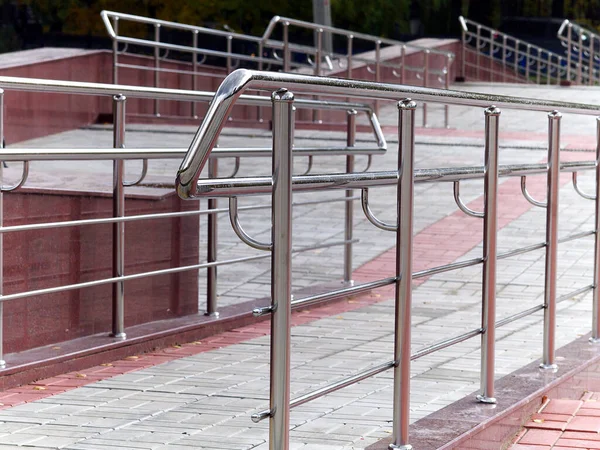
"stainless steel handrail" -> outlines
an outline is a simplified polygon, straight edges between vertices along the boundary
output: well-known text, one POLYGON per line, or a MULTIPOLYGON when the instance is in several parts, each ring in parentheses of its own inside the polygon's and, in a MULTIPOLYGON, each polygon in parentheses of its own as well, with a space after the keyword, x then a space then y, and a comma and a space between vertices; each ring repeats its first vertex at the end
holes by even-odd
MULTIPOLYGON (((254 315, 272 314, 271 343, 271 391, 269 408, 252 415, 254 422, 270 418, 269 450, 289 450, 289 409, 393 367, 394 375, 392 448, 409 450, 408 431, 410 408, 410 361, 476 336, 481 336, 481 390, 477 398, 482 403, 497 403, 494 394, 496 328, 542 310, 544 314, 544 325, 542 369, 555 369, 556 304, 565 298, 556 296, 558 244, 593 235, 595 239, 595 259, 594 284, 575 290, 568 296, 594 290, 592 338, 595 343, 600 339, 600 290, 596 287, 600 279, 600 145, 597 150, 595 161, 560 163, 560 128, 562 112, 599 116, 600 107, 593 105, 450 91, 321 77, 238 70, 224 80, 177 173, 176 184, 180 198, 235 196, 271 193, 273 206, 271 251, 272 261, 272 302, 270 307, 255 309, 254 315), (396 272, 394 277, 291 301, 291 250, 292 234, 291 195, 294 190, 314 191, 321 189, 363 189, 363 205, 367 218, 377 226, 396 233, 396 272), (290 316, 293 306, 309 304, 315 298, 334 298, 390 284, 395 284, 396 307, 394 359, 390 362, 334 382, 295 399, 290 399, 290 316), (301 93, 398 101, 398 169, 390 171, 292 176, 291 169, 294 94, 290 90, 301 93), (416 272, 412 268, 414 185, 419 182, 441 182, 454 182, 457 202, 466 213, 484 219, 482 256, 416 272), (472 331, 435 343, 411 354, 411 321, 412 279, 471 266, 482 264, 482 325, 472 331), (273 91, 273 167, 272 176, 198 181, 198 175, 209 158, 226 116, 245 89, 273 91), (483 167, 445 168, 414 170, 415 99, 485 108, 485 162, 483 167), (523 176, 544 173, 547 177, 546 238, 544 242, 500 253, 497 245, 499 176, 523 176), (496 321, 496 264, 498 260, 542 249, 546 251, 544 304, 496 321), (547 113, 549 143, 547 164, 498 166, 500 108, 515 109, 547 113), (596 173, 596 229, 558 238, 557 217, 561 171, 574 172, 594 169, 596 173), (397 191, 397 226, 382 223, 369 210, 365 193, 369 187, 395 184, 397 191), (460 201, 457 182, 475 178, 484 178, 484 205, 482 213, 476 213, 460 201)), ((600 140, 600 118, 597 118, 597 135, 600 140)))
POLYGON ((297 92, 335 96, 389 100, 394 99, 398 100, 409 97, 415 100, 456 105, 485 107, 491 104, 501 107, 535 111, 547 111, 557 109, 571 113, 597 115, 599 110, 595 105, 533 99, 418 87, 294 74, 262 72, 239 69, 229 76, 218 89, 205 118, 201 124, 178 171, 176 184, 179 195, 183 198, 193 198, 196 194, 196 182, 225 123, 224 118, 228 116, 237 99, 246 89, 259 90, 275 89, 279 86, 287 86, 297 92))
POLYGON ((557 37, 565 48, 567 55, 568 67, 570 67, 573 59, 573 54, 577 54, 577 60, 573 63, 576 67, 577 71, 575 76, 578 83, 585 83, 593 85, 600 81, 600 35, 573 22, 568 20, 564 20, 557 33, 557 37))
POLYGON ((554 78, 557 84, 564 80, 570 80, 571 69, 578 70, 576 64, 563 56, 490 27, 460 16, 459 21, 462 32, 463 55, 462 66, 462 77, 466 78, 466 67, 474 67, 476 71, 476 78, 480 79, 480 72, 485 71, 491 81, 504 81, 511 80, 523 82, 531 82, 539 84, 551 84, 554 78), (468 51, 476 54, 476 59, 474 63, 468 61, 466 53, 468 51), (481 63, 481 56, 490 61, 489 65, 481 63), (501 71, 494 67, 494 64, 501 65, 501 71))
MULTIPOLYGON (((353 64, 360 63, 364 64, 368 72, 374 74, 375 80, 380 81, 384 69, 388 69, 404 83, 406 71, 416 73, 423 86, 434 85, 449 88, 451 68, 454 58, 454 53, 413 44, 332 27, 326 27, 308 22, 277 16, 273 17, 261 37, 189 25, 110 11, 101 11, 101 17, 107 31, 113 42, 113 82, 118 83, 118 68, 123 67, 154 71, 154 86, 159 88, 161 72, 188 74, 192 77, 192 85, 195 90, 199 75, 223 78, 238 66, 232 61, 244 61, 259 70, 270 70, 272 66, 277 69, 286 72, 297 69, 309 71, 316 75, 323 75, 323 60, 330 71, 334 70, 333 60, 338 61, 339 67, 343 69, 342 60, 345 65, 346 77, 353 78, 353 64), (154 67, 119 63, 119 43, 136 45, 154 49, 154 67), (155 26, 154 39, 145 39, 119 35, 118 26, 120 19, 155 26), (159 56, 160 49, 176 51, 193 55, 190 69, 161 69, 161 62, 165 59, 159 56), (192 46, 167 43, 160 40, 160 30, 165 27, 190 32, 192 36, 192 46), (322 35, 326 33, 346 37, 348 54, 339 54, 332 51, 324 52, 322 35), (290 41, 289 26, 315 31, 317 43, 313 46, 297 44, 290 41), (226 60, 225 73, 198 73, 198 66, 204 63, 208 55, 226 60), (212 50, 199 46, 198 37, 200 33, 225 38, 227 47, 226 51, 212 50), (371 58, 353 55, 353 43, 356 39, 369 42, 374 45, 375 56, 371 58), (250 43, 258 48, 250 54, 235 53, 231 42, 235 39, 250 43), (413 49, 424 53, 423 63, 420 67, 406 63, 407 49, 413 49), (382 58, 382 46, 396 46, 400 53, 390 58, 401 60, 396 63, 391 63, 382 58), (278 23, 283 27, 283 36, 281 41, 270 39, 278 23), (443 57, 443 62, 439 68, 432 66, 430 59, 434 57, 443 57), (292 54, 303 55, 307 62, 299 62, 292 54), (265 50, 272 50, 272 57, 265 56, 265 50), (203 55, 203 60, 198 62, 198 55, 203 55), (277 51, 282 51, 282 56, 278 55, 277 51), (432 84, 432 76, 436 80, 432 84)), ((443 124, 448 127, 449 115, 446 108, 443 124)), ((160 116, 158 98, 155 102, 155 115, 160 116)), ((319 121, 321 116, 315 112, 313 119, 319 121)), ((427 125, 427 114, 424 112, 423 123, 427 125)), ((195 108, 192 104, 192 116, 196 117, 195 108)), ((258 115, 262 120, 262 113, 259 108, 258 115)), ((374 108, 378 111, 377 103, 374 108)))
MULTIPOLYGON (((123 161, 133 159, 142 159, 145 167, 148 160, 183 158, 187 149, 169 148, 125 148, 125 106, 127 98, 160 99, 209 103, 213 97, 212 93, 108 84, 8 77, 0 77, 0 103, 5 99, 1 88, 31 92, 44 92, 112 97, 114 118, 113 132, 114 144, 112 149, 93 148, 23 149, 12 147, 3 150, 3 161, 24 161, 24 170, 22 178, 16 185, 3 188, 0 193, 21 188, 26 181, 27 169, 30 161, 67 160, 112 160, 114 167, 113 203, 114 217, 108 218, 38 224, 29 224, 16 227, 2 227, 0 213, 0 232, 1 236, 11 231, 98 224, 113 224, 113 255, 116 262, 114 275, 108 283, 114 285, 113 306, 117 309, 113 319, 113 337, 125 339, 123 308, 124 302, 123 287, 124 277, 124 243, 122 239, 124 223, 135 220, 182 217, 206 214, 209 218, 208 256, 205 264, 190 266, 187 270, 207 269, 209 282, 212 287, 207 293, 207 313, 217 316, 216 267, 221 264, 229 264, 237 261, 217 261, 216 236, 216 215, 230 211, 217 208, 214 200, 209 201, 209 209, 199 211, 143 215, 129 217, 124 215, 124 187, 133 184, 123 180, 123 161)), ((346 145, 332 145, 325 147, 295 147, 292 156, 313 158, 317 156, 345 156, 347 160, 359 155, 368 156, 369 162, 374 155, 385 153, 387 144, 376 115, 369 105, 354 102, 332 101, 318 101, 311 99, 299 99, 296 106, 311 110, 326 109, 347 112, 353 119, 358 112, 366 114, 375 139, 373 144, 355 145, 354 138, 356 127, 354 119, 348 125, 346 145)), ((235 158, 237 168, 241 157, 273 157, 272 147, 255 148, 221 148, 214 151, 211 156, 214 168, 220 158, 235 158)), ((344 272, 352 273, 352 260, 348 257, 356 240, 352 239, 352 209, 346 206, 345 234, 350 237, 342 241, 331 242, 296 250, 301 251, 340 245, 344 247, 345 256, 344 263, 349 265, 344 272)), ((241 103, 249 105, 271 107, 270 99, 253 95, 242 98, 241 103)), ((8 298, 2 297, 0 287, 0 301, 28 296, 61 291, 61 286, 52 288, 20 293, 8 298)), ((295 202, 296 206, 342 201, 350 204, 358 197, 347 196, 315 202, 295 202)), ((90 284, 83 283, 63 288, 67 290, 106 283, 101 281, 95 281, 90 284)), ((239 210, 249 210, 268 207, 270 205, 252 205, 239 208, 239 210)), ((0 143, 3 133, 3 109, 0 107, 0 143)), ((2 363, 2 341, 0 328, 0 367, 2 363)), ((208 176, 217 176, 217 171, 213 170, 208 176)), ((174 188, 164 184, 158 187, 174 188)), ((0 235, 0 253, 3 239, 0 235)), ((3 274, 0 268, 0 285, 3 274)), ((137 183, 145 174, 145 168, 137 183)), ((139 278, 145 275, 135 274, 139 278)))

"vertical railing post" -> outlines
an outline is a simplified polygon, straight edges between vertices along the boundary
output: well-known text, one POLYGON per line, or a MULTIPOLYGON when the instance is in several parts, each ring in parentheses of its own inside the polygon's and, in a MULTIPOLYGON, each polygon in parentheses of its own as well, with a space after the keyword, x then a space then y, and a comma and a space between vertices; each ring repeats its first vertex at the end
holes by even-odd
POLYGON ((596 180, 595 203, 595 229, 594 262, 593 298, 592 325, 592 333, 589 341, 596 343, 600 343, 600 116, 596 120, 597 128, 596 132, 597 136, 596 149, 596 180))
POLYGON ((578 46, 578 54, 577 75, 577 84, 582 84, 582 76, 583 44, 583 34, 580 29, 579 33, 578 46))
MULTIPOLYGON (((259 56, 258 65, 258 70, 260 71, 264 70, 263 69, 264 45, 262 39, 259 43, 258 48, 258 58, 259 56)), ((263 121, 263 110, 261 106, 257 106, 257 118, 260 123, 264 122, 263 121)))
MULTIPOLYGON (((323 56, 323 29, 320 28, 316 31, 317 45, 315 57, 315 64, 314 75, 319 76, 321 75, 322 62, 323 56)), ((314 109, 312 115, 313 113, 313 122, 319 123, 321 120, 321 110, 317 109, 314 109)), ((317 96, 312 97, 316 100, 320 98, 317 96)))
POLYGON ((519 78, 519 46, 520 42, 517 40, 515 40, 514 59, 514 67, 515 77, 517 81, 519 78))
MULTIPOLYGON (((205 315, 217 318, 219 315, 217 301, 217 272, 218 268, 215 266, 209 266, 207 269, 207 302, 205 315)), ((218 227, 218 217, 216 213, 208 214, 207 235, 207 262, 209 263, 217 261, 218 227)), ((208 164, 208 178, 213 179, 218 178, 218 158, 210 158, 208 164)), ((214 210, 218 208, 218 200, 215 198, 208 198, 208 210, 214 210)))
MULTIPOLYGON (((3 308, 4 302, 0 301, 0 368, 3 368, 7 365, 4 359, 3 332, 3 328, 4 317, 3 308)), ((4 90, 0 88, 0 149, 4 149, 4 90)), ((3 267, 4 257, 3 259, 4 251, 4 239, 3 241, 4 234, 0 232, 0 298, 4 293, 4 272, 3 267)), ((4 227, 3 215, 4 217, 4 198, 2 190, 0 188, 0 227, 4 227)), ((0 161, 0 185, 4 183, 3 174, 3 165, 0 161)))
POLYGON ((497 208, 498 202, 497 198, 498 182, 498 139, 500 110, 493 105, 484 111, 485 117, 485 150, 484 181, 484 220, 483 253, 482 290, 482 326, 481 351, 481 392, 476 398, 483 403, 497 403, 494 394, 495 354, 496 285, 497 259, 497 219, 498 215, 497 208))
MULTIPOLYGON (((345 242, 344 249, 344 282, 348 283, 352 281, 352 272, 353 246, 352 242, 353 236, 353 201, 349 199, 353 197, 353 190, 345 190, 346 199, 345 204, 345 217, 344 238, 345 242)), ((347 113, 347 147, 355 147, 356 131, 356 122, 357 110, 349 110, 347 113)), ((346 173, 353 173, 355 158, 351 153, 346 156, 346 173)))
MULTIPOLYGON (((155 24, 155 28, 154 37, 156 45, 154 49, 154 87, 157 88, 159 87, 160 79, 160 72, 159 74, 160 66, 160 48, 157 46, 160 41, 160 24, 155 24)), ((154 103, 154 116, 160 116, 159 104, 159 100, 155 98, 154 103)))
POLYGON ((353 70, 352 66, 353 62, 353 44, 354 36, 352 35, 348 35, 347 40, 347 78, 350 79, 352 78, 352 72, 353 70))
MULTIPOLYGON (((423 82, 423 86, 428 88, 429 70, 429 60, 430 50, 426 49, 424 52, 424 59, 423 82)), ((422 120, 423 127, 427 127, 427 103, 423 103, 422 106, 423 115, 422 116, 423 122, 422 120)))
POLYGON ((525 60, 525 71, 526 83, 530 83, 530 66, 531 50, 531 46, 529 43, 527 46, 527 50, 525 60))
POLYGON ((541 84, 541 63, 542 59, 541 57, 540 48, 536 48, 536 67, 537 71, 536 76, 536 82, 537 84, 541 84))
POLYGON ((556 110, 548 114, 549 126, 547 193, 546 239, 545 278, 544 303, 544 329, 543 360, 540 367, 544 369, 556 369, 555 358, 556 299, 557 265, 558 237, 558 217, 560 178, 560 123, 562 115, 556 110))
MULTIPOLYGON (((466 44, 467 46, 466 39, 466 32, 463 27, 461 34, 462 45, 461 52, 461 76, 464 82, 465 80, 466 82, 466 44)), ((403 56, 404 54, 404 45, 403 47, 403 56)), ((404 65, 404 57, 403 59, 403 67, 404 65)))
POLYGON ((116 36, 113 40, 112 44, 113 50, 113 84, 118 84, 118 40, 117 42, 118 32, 119 18, 114 16, 113 21, 113 28, 116 36))
POLYGON ((226 66, 227 74, 230 74, 232 70, 232 60, 231 56, 233 51, 232 46, 233 37, 230 35, 227 36, 226 47, 227 51, 226 66))
POLYGON ((593 71, 595 63, 594 62, 594 35, 590 35, 589 38, 589 73, 588 78, 589 76, 588 82, 589 86, 594 84, 594 73, 593 71))
POLYGON ((283 59, 284 57, 283 66, 283 72, 289 72, 291 67, 291 55, 289 45, 289 22, 283 22, 283 59))
MULTIPOLYGON (((376 43, 375 54, 376 61, 375 62, 375 80, 378 84, 381 80, 381 72, 380 74, 381 68, 381 41, 377 39, 376 43)), ((374 108, 376 114, 379 115, 380 102, 376 99, 374 108)))
POLYGON ((271 293, 273 310, 271 324, 270 407, 271 412, 269 428, 269 450, 289 450, 290 360, 291 318, 292 212, 292 154, 294 119, 293 94, 282 88, 272 94, 273 134, 273 180, 272 203, 272 266, 271 293))
MULTIPOLYGON (((112 336, 121 339, 126 339, 124 328, 124 281, 113 282, 112 299, 112 336)), ((112 227, 113 257, 112 273, 115 278, 124 276, 125 262, 124 248, 125 244, 125 222, 114 222, 112 227)), ((113 217, 120 218, 125 216, 124 173, 124 161, 116 158, 113 162, 113 217)), ((113 97, 113 148, 124 148, 125 142, 125 114, 126 96, 117 95, 113 97)))
POLYGON ((476 80, 480 82, 480 60, 481 38, 481 26, 479 25, 477 26, 476 43, 476 80))
POLYGON ((405 82, 405 70, 406 50, 406 45, 402 45, 401 50, 401 75, 400 79, 402 84, 406 83, 405 82))
MULTIPOLYGON (((194 51, 192 54, 192 90, 195 91, 197 90, 198 82, 197 78, 198 60, 198 54, 194 51)), ((193 42, 192 44, 194 49, 198 49, 198 30, 193 30, 193 42)), ((197 106, 196 102, 191 102, 191 114, 192 118, 197 119, 197 106)))
MULTIPOLYGON (((453 54, 448 54, 446 58, 446 64, 445 85, 445 89, 450 89, 451 77, 451 69, 453 61, 453 54)), ((445 103, 444 108, 444 127, 449 129, 449 105, 445 103)))
POLYGON ((502 76, 502 81, 506 83, 506 66, 507 46, 507 37, 505 34, 503 37, 503 44, 502 49, 503 55, 502 53, 502 58, 503 64, 502 62, 503 67, 502 76))
POLYGON ((573 24, 569 23, 567 29, 567 81, 571 81, 571 74, 572 54, 572 25, 573 24))
POLYGON ((408 444, 408 437, 410 414, 410 372, 411 350, 411 318, 412 284, 413 217, 414 171, 414 123, 416 103, 406 98, 398 104, 399 112, 399 148, 398 161, 399 181, 397 189, 397 210, 398 224, 396 232, 396 272, 395 295, 395 342, 394 357, 393 428, 392 441, 388 448, 393 449, 411 450, 412 446, 408 444))
POLYGON ((547 85, 551 85, 551 71, 552 57, 550 52, 547 52, 547 74, 546 72, 547 78, 547 85))

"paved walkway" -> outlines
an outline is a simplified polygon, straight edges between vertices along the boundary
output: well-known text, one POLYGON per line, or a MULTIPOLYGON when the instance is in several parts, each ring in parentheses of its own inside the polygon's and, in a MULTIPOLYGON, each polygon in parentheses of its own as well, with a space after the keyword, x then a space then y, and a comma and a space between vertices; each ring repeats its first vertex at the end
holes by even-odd
MULTIPOLYGON (((249 416, 268 405, 269 324, 265 322, 186 344, 10 390, 0 395, 0 448, 129 449, 266 449, 267 423, 253 424, 249 416)), ((292 333, 292 397, 393 358, 394 305, 390 288, 331 305, 294 313, 292 333)), ((361 449, 390 434, 392 373, 388 372, 292 410, 292 449, 313 450, 361 449)), ((481 266, 420 279, 416 284, 413 303, 413 350, 478 327, 481 313, 481 266)), ((415 202, 415 270, 481 255, 481 222, 456 211, 450 184, 417 184, 415 202)), ((479 339, 473 339, 415 361, 412 366, 411 420, 415 421, 477 390, 479 382, 479 339)), ((500 261, 498 273, 498 319, 543 302, 543 250, 500 261)), ((518 178, 501 182, 499 248, 506 250, 543 241, 545 211, 531 206, 520 196, 518 178)), ((542 321, 539 313, 499 328, 497 335, 497 377, 504 375, 542 356, 542 321)), ((374 229, 357 212, 355 220, 357 237, 355 279, 359 281, 385 277, 393 272, 393 234, 374 229)), ((450 140, 423 132, 418 134, 417 167, 458 166, 482 164, 481 139, 459 135, 450 140)), ((340 237, 342 207, 335 203, 320 207, 307 207, 295 216, 295 244, 304 245, 340 237)), ((220 271, 220 302, 232 302, 268 294, 268 263, 220 271)), ((591 238, 560 246, 559 295, 591 283, 593 247, 591 238)), ((294 286, 340 278, 341 249, 334 248, 297 255, 294 259, 294 286)), ((590 294, 561 302, 558 309, 557 346, 562 346, 591 330, 590 294)), ((561 191, 560 235, 593 229, 594 204, 576 195, 565 177, 561 191)), ((500 163, 537 162, 544 160, 543 142, 504 133, 500 163)), ((66 145, 67 139, 110 145, 110 133, 102 130, 80 130, 50 139, 49 145, 66 145)), ((372 194, 374 211, 389 221, 395 200, 393 189, 384 188, 372 194)), ((226 225, 221 227, 222 257, 242 256, 250 252, 236 241, 226 225)), ((267 212, 243 214, 250 232, 261 239, 268 234, 267 212)), ((472 208, 481 207, 481 182, 468 182, 461 190, 472 208)), ((129 146, 158 145, 155 135, 143 130, 127 134, 129 146)), ((151 178, 172 180, 173 168, 164 163, 151 165, 151 178)), ((375 159, 374 170, 395 166, 394 144, 386 156, 375 159)), ((189 142, 189 130, 173 130, 167 136, 174 146, 189 142)), ((535 197, 544 198, 544 177, 533 177, 528 185, 535 197)), ((250 139, 234 130, 222 139, 221 145, 235 145, 250 139)), ((74 165, 72 171, 105 170, 108 186, 110 167, 80 165, 74 165)), ((243 164, 243 174, 265 173, 259 162, 243 164)), ((591 159, 591 152, 563 152, 563 159, 591 159)), ((342 158, 316 162, 322 168, 344 167, 342 158)), ((593 185, 592 174, 582 174, 581 183, 589 191, 593 185)), ((32 179, 37 170, 56 171, 56 167, 33 165, 32 179)), ((268 141, 258 132, 253 141, 258 146, 268 141)), ((322 132, 322 140, 342 136, 322 132)), ((298 139, 315 138, 299 131, 298 139)))
POLYGON ((562 399, 551 399, 544 404, 538 413, 534 414, 509 450, 555 450, 600 449, 600 393, 586 392, 580 400, 562 399))

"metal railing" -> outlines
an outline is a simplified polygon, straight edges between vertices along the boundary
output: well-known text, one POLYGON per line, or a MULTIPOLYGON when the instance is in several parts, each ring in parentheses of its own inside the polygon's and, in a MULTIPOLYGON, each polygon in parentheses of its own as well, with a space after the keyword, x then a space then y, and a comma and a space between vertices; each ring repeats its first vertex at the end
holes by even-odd
POLYGON ((574 76, 576 84, 585 84, 594 85, 600 81, 600 35, 597 34, 579 25, 568 20, 564 20, 556 35, 565 49, 567 61, 568 79, 574 76), (574 74, 570 74, 573 68, 574 74))
MULTIPOLYGON (((120 68, 147 70, 154 72, 154 87, 160 87, 160 73, 165 72, 190 75, 192 83, 192 90, 197 90, 198 77, 212 77, 223 78, 241 65, 254 69, 290 72, 294 71, 311 73, 318 76, 336 71, 335 67, 344 70, 344 76, 351 79, 355 76, 358 63, 364 65, 375 81, 383 81, 384 73, 404 84, 410 80, 408 73, 414 73, 418 83, 426 87, 434 86, 449 89, 452 63, 455 57, 452 52, 442 51, 408 43, 279 16, 272 17, 262 36, 254 36, 109 11, 101 11, 101 17, 108 33, 113 42, 113 82, 118 83, 120 68), (129 45, 154 50, 153 66, 137 65, 119 62, 119 56, 127 54, 129 45), (152 39, 120 35, 119 23, 125 21, 155 27, 152 39), (168 61, 169 51, 191 56, 190 68, 185 70, 162 67, 161 62, 168 61), (163 28, 190 33, 190 45, 168 43, 160 39, 163 28), (327 52, 324 47, 324 33, 344 39, 345 53, 327 52), (312 45, 294 44, 291 31, 293 29, 314 32, 316 44, 312 45), (224 39, 226 51, 215 50, 204 47, 199 36, 224 39), (204 63, 211 57, 225 66, 224 74, 199 70, 204 63), (407 64, 407 56, 412 52, 423 52, 422 65, 407 64), (356 54, 357 43, 370 45, 375 55, 356 54), (279 26, 281 30, 281 40, 273 39, 279 26), (441 63, 433 65, 432 58, 441 59, 441 63), (246 51, 237 50, 241 45, 246 51)), ((154 115, 160 115, 159 99, 154 103, 154 115)), ((446 108, 444 125, 448 126, 448 112, 446 108)), ((312 119, 321 120, 316 110, 312 119)), ((196 117, 196 110, 192 105, 191 116, 196 117)), ((262 111, 258 110, 258 117, 262 120, 262 111)), ((426 111, 422 123, 427 124, 426 111)))
POLYGON ((559 84, 563 81, 575 81, 580 84, 583 78, 588 77, 587 73, 581 77, 582 65, 569 57, 565 57, 507 34, 460 16, 459 21, 461 25, 462 45, 462 53, 461 74, 464 80, 468 78, 470 69, 474 74, 475 79, 480 80, 542 84, 559 84), (577 79, 573 77, 576 73, 580 75, 577 79))
MULTIPOLYGON (((125 148, 125 107, 127 98, 165 99, 208 103, 215 97, 213 93, 77 82, 8 77, 0 77, 0 143, 4 134, 4 91, 21 91, 44 92, 112 97, 114 118, 113 135, 113 149, 91 148, 66 148, 54 149, 32 148, 2 148, 2 161, 23 161, 23 172, 20 181, 12 186, 2 186, 0 193, 0 261, 3 253, 3 237, 6 233, 98 224, 113 224, 113 277, 103 279, 3 295, 3 270, 0 263, 0 367, 5 365, 2 348, 2 304, 6 301, 108 284, 113 284, 113 336, 125 339, 124 314, 125 303, 124 282, 135 279, 202 269, 207 269, 206 315, 218 316, 217 293, 217 266, 263 259, 263 255, 224 260, 217 260, 217 215, 229 213, 232 222, 237 223, 237 205, 233 204, 228 208, 219 208, 215 200, 210 200, 206 210, 125 216, 125 187, 139 185, 147 175, 149 159, 183 159, 187 149, 181 148, 125 148), (6 226, 2 222, 2 196, 4 192, 17 190, 26 183, 29 172, 29 161, 62 161, 83 160, 113 160, 113 217, 6 226), (126 274, 124 266, 125 255, 124 226, 126 222, 155 219, 196 216, 208 216, 207 260, 202 263, 142 273, 126 274), (143 160, 142 174, 134 181, 124 181, 124 164, 125 160, 143 160)), ((362 155, 368 156, 368 170, 373 156, 386 152, 386 142, 377 118, 370 107, 364 104, 306 99, 297 102, 297 108, 347 111, 347 145, 320 147, 294 147, 293 157, 307 157, 309 162, 308 175, 313 165, 313 158, 320 156, 346 156, 346 171, 353 172, 355 156, 362 155), (374 144, 356 145, 356 117, 358 112, 366 114, 374 135, 374 144)), ((335 202, 345 202, 344 240, 293 250, 298 252, 340 245, 344 247, 344 279, 349 283, 352 270, 353 224, 353 204, 358 198, 347 192, 345 196, 316 201, 297 201, 296 206, 335 202)), ((218 160, 224 158, 235 158, 235 171, 229 176, 234 177, 238 171, 240 158, 272 156, 272 148, 220 148, 212 152, 209 164, 211 177, 218 177, 218 160)), ((242 95, 239 104, 270 106, 269 97, 242 95)), ((239 210, 269 209, 270 205, 257 204, 239 208, 239 210)), ((162 186, 173 189, 173 183, 162 186)))
MULTIPOLYGON (((482 403, 495 403, 494 383, 495 367, 495 329, 541 310, 544 310, 544 327, 542 369, 556 369, 555 349, 556 303, 593 289, 592 342, 599 340, 600 255, 600 144, 596 153, 596 161, 560 163, 560 113, 600 115, 600 106, 548 101, 300 75, 267 73, 240 69, 229 76, 219 88, 178 172, 176 182, 179 195, 183 199, 227 197, 231 199, 242 196, 271 193, 273 210, 271 242, 261 243, 261 248, 271 256, 271 306, 254 310, 255 315, 271 314, 271 367, 269 408, 252 415, 253 421, 270 420, 269 445, 270 450, 287 450, 289 446, 289 411, 294 407, 390 369, 394 370, 392 449, 409 449, 410 365, 411 361, 476 336, 481 336, 481 390, 477 398, 482 403), (364 214, 377 227, 395 233, 396 271, 394 276, 322 294, 291 299, 292 192, 361 189, 364 214), (290 400, 290 318, 292 309, 310 304, 316 300, 360 293, 388 285, 395 285, 396 310, 394 355, 391 360, 290 400), (303 95, 321 95, 398 101, 398 165, 395 170, 359 173, 331 173, 315 175, 292 175, 291 164, 295 98, 292 90, 303 95), (457 206, 468 215, 483 219, 483 256, 412 272, 414 183, 452 182, 457 206), (411 353, 411 319, 412 279, 482 264, 482 321, 469 332, 445 339, 411 353), (198 179, 212 152, 227 115, 241 94, 248 89, 272 91, 273 149, 272 176, 234 179, 198 179), (483 167, 414 169, 415 101, 436 102, 483 108, 485 143, 483 167), (496 321, 496 261, 541 249, 546 250, 544 303, 496 321), (497 247, 498 219, 498 177, 521 177, 523 196, 537 206, 546 208, 546 239, 537 244, 500 253, 497 247), (500 166, 498 162, 500 107, 548 113, 548 163, 500 166), (595 266, 593 283, 557 299, 557 250, 559 243, 595 235, 595 266), (558 238, 559 177, 561 172, 571 172, 577 192, 596 202, 595 229, 558 238), (397 186, 397 221, 387 224, 375 217, 369 207, 368 190, 380 186, 397 186), (460 199, 460 182, 472 179, 484 179, 484 210, 480 212, 469 209, 460 199), (543 202, 534 200, 526 190, 526 177, 543 173, 547 178, 547 199, 543 202), (595 195, 584 194, 577 186, 577 171, 595 170, 598 182, 595 195)), ((600 117, 596 128, 600 140, 600 117)))

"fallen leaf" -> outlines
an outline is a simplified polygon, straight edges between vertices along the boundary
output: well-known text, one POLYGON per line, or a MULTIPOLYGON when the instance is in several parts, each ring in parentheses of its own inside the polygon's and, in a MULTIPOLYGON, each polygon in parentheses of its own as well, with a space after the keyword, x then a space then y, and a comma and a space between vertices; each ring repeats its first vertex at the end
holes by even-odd
POLYGON ((175 344, 176 345, 172 345, 172 347, 177 349, 182 348, 181 345, 175 344))
POLYGON ((200 341, 195 341, 191 343, 194 345, 200 345, 203 343, 200 341))
POLYGON ((38 391, 45 390, 46 390, 46 388, 42 386, 34 386, 33 389, 34 390, 38 391))
POLYGON ((353 300, 348 300, 349 305, 350 304, 354 304, 358 302, 357 301, 353 300))
POLYGON ((140 358, 137 356, 128 356, 130 357, 126 357, 125 360, 136 360, 140 358))
POLYGON ((110 363, 104 363, 102 364, 100 365, 102 366, 107 367, 111 367, 114 365, 110 363))
POLYGON ((544 420, 542 419, 534 419, 533 422, 536 423, 544 423, 544 420))
POLYGON ((55 346, 51 348, 54 350, 59 350, 62 348, 59 346, 55 346))
POLYGON ((76 378, 86 378, 87 376, 86 374, 78 373, 76 374, 76 378))

